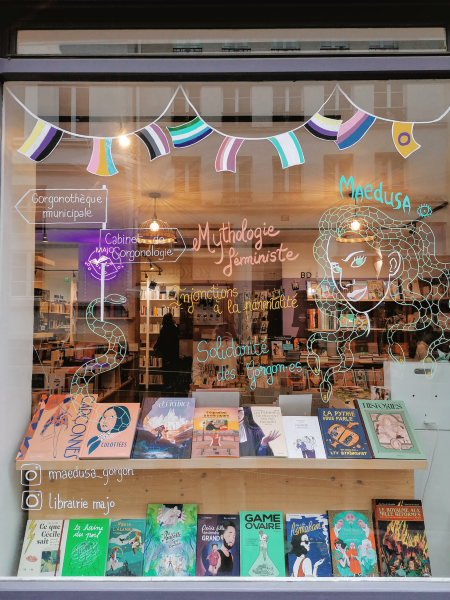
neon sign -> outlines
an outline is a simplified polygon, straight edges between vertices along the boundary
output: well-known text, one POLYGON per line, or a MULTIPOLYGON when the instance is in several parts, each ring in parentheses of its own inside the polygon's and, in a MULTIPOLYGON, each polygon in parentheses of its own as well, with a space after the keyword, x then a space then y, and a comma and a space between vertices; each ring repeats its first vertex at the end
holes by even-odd
POLYGON ((102 277, 102 265, 104 265, 104 281, 110 281, 116 278, 120 271, 125 268, 120 257, 114 252, 108 252, 108 249, 96 247, 85 262, 86 267, 91 276, 100 281, 102 277))
POLYGON ((404 196, 403 201, 401 200, 402 192, 397 192, 394 197, 394 192, 390 192, 389 200, 386 191, 383 192, 383 182, 380 182, 379 187, 373 189, 373 185, 366 185, 364 188, 360 185, 355 186, 354 180, 352 176, 346 181, 345 176, 341 176, 340 183, 340 196, 344 199, 342 188, 344 184, 347 189, 351 186, 351 197, 355 199, 356 202, 364 200, 362 199, 373 200, 392 207, 395 210, 402 208, 404 212, 409 214, 411 208, 409 199, 407 195, 404 196), (397 204, 394 206, 394 201, 397 204))

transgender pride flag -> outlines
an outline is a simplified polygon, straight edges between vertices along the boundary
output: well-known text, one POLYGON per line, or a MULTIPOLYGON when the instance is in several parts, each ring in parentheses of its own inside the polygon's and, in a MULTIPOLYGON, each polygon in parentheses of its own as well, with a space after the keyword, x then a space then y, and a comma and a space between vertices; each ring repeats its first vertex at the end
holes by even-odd
POLYGON ((197 117, 196 118, 182 125, 174 127, 167 127, 167 128, 172 139, 172 142, 175 148, 181 148, 190 146, 202 140, 213 132, 213 129, 206 124, 201 118, 197 117))
POLYGON ((244 140, 239 138, 231 137, 226 137, 221 145, 216 158, 215 167, 217 172, 226 171, 230 171, 236 173, 236 156, 244 140))
POLYGON ((375 117, 359 109, 356 114, 343 124, 340 126, 338 136, 336 142, 337 146, 341 150, 347 149, 357 143, 365 134, 377 119, 375 117))

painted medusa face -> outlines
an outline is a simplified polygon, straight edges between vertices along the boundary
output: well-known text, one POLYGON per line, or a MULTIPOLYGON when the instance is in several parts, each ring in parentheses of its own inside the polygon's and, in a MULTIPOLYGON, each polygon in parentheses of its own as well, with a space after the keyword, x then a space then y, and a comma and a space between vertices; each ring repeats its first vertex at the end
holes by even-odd
POLYGON ((362 298, 367 297, 367 280, 380 277, 380 281, 385 280, 389 284, 394 276, 399 272, 401 264, 401 256, 397 251, 387 252, 376 250, 368 243, 363 240, 356 243, 346 243, 338 242, 334 237, 330 237, 327 246, 327 259, 330 267, 332 278, 339 294, 355 312, 369 312, 378 306, 385 298, 389 289, 389 285, 384 286, 378 297, 378 302, 364 306, 364 309, 357 308, 357 304, 362 298), (357 285, 360 280, 362 285, 357 285))

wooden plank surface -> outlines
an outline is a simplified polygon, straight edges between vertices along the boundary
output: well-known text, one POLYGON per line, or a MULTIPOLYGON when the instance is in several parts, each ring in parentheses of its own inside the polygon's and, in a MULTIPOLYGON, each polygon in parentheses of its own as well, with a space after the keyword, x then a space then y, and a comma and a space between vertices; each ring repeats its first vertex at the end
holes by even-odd
MULTIPOLYGON (((191 469, 248 469, 269 470, 288 469, 303 470, 310 469, 317 470, 321 469, 354 470, 381 470, 385 471, 426 470, 429 463, 425 460, 411 460, 359 459, 300 459, 245 457, 241 458, 203 457, 185 460, 179 459, 131 459, 43 461, 39 463, 42 470, 72 470, 78 468, 78 470, 90 469, 119 468, 129 468, 135 470, 160 470, 167 471, 191 469)), ((16 461, 16 470, 21 470, 21 466, 28 461, 16 461)))
POLYGON ((34 519, 95 517, 122 518, 145 518, 147 503, 196 503, 200 513, 236 513, 241 510, 280 510, 284 513, 296 512, 316 513, 331 510, 360 509, 371 510, 371 499, 377 497, 414 499, 414 470, 320 469, 295 470, 289 469, 270 470, 260 469, 225 469, 153 470, 133 472, 127 475, 96 469, 93 477, 94 468, 91 463, 91 476, 87 479, 62 479, 60 475, 43 471, 39 489, 42 493, 43 504, 42 509, 29 511, 29 517, 34 519))

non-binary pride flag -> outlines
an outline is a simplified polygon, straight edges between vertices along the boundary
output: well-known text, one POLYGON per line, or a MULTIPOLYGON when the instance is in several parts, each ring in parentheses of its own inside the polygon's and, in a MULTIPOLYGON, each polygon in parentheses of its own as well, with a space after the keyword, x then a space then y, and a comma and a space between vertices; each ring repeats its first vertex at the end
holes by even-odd
POLYGON ((64 132, 39 119, 32 132, 24 144, 17 151, 19 152, 36 162, 40 162, 49 156, 57 146, 64 132))
POLYGON ((244 140, 239 138, 231 137, 226 137, 219 148, 215 163, 215 168, 217 172, 226 171, 236 172, 236 156, 244 140))
POLYGON ((355 144, 365 135, 376 119, 375 117, 359 109, 356 114, 340 126, 336 143, 339 149, 342 150, 349 148, 355 144))
POLYGON ((414 123, 410 123, 394 122, 392 128, 392 137, 396 148, 401 155, 406 158, 416 150, 420 148, 420 144, 415 141, 413 135, 413 127, 414 123))
POLYGON ((91 173, 102 176, 108 176, 115 175, 118 171, 114 164, 111 153, 111 139, 98 138, 94 138, 94 144, 90 162, 87 168, 87 170, 91 173))
POLYGON ((323 116, 317 113, 307 121, 304 127, 314 136, 320 139, 331 141, 337 140, 338 135, 342 120, 332 119, 323 116))
POLYGON ((196 117, 196 118, 182 125, 174 127, 167 127, 172 139, 172 142, 175 148, 180 148, 187 147, 199 142, 212 133, 213 129, 206 124, 200 117, 196 117))
POLYGON ((283 169, 296 165, 303 164, 305 161, 299 142, 293 132, 289 132, 280 135, 268 138, 271 143, 275 146, 279 154, 283 169))
POLYGON ((135 134, 144 143, 147 148, 149 155, 151 161, 159 157, 170 153, 169 145, 166 137, 161 128, 157 124, 152 124, 147 126, 135 134))

